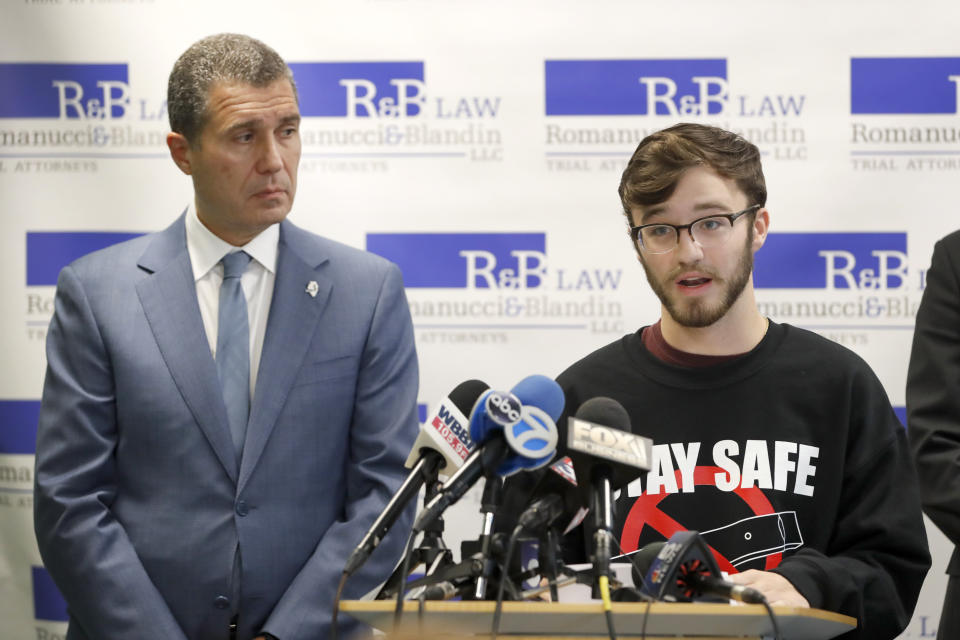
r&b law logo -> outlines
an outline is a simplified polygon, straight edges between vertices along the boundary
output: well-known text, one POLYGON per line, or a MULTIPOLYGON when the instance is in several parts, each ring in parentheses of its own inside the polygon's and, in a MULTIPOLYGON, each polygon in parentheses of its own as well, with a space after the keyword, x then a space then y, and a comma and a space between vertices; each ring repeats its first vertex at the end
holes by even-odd
POLYGON ((684 60, 546 60, 545 65, 546 97, 546 116, 576 115, 646 115, 685 116, 718 115, 723 113, 729 100, 729 88, 727 78, 727 61, 723 59, 684 60))
POLYGON ((806 101, 805 94, 767 94, 733 90, 728 79, 728 61, 723 58, 708 59, 558 60, 546 60, 545 65, 545 96, 547 167, 554 171, 622 170, 624 161, 643 137, 674 123, 679 119, 700 121, 736 131, 759 146, 766 156, 782 160, 806 160, 805 130, 795 122, 803 113, 806 101), (634 117, 622 124, 609 119, 616 116, 644 116, 640 122, 634 117))
POLYGON ((86 232, 66 231, 36 231, 26 233, 26 295, 24 307, 27 339, 43 343, 54 309, 55 286, 61 269, 82 256, 105 247, 137 237, 141 233, 90 231, 86 232))
POLYGON ((755 254, 754 282, 760 311, 773 319, 814 329, 837 326, 862 329, 881 328, 912 328, 924 284, 925 270, 911 269, 907 252, 907 233, 900 232, 850 233, 769 233, 763 248, 755 254))
POLYGON ((505 233, 368 233, 366 239, 366 249, 388 259, 401 267, 415 325, 419 329, 456 330, 564 329, 597 332, 621 332, 623 310, 618 291, 622 274, 621 269, 556 267, 548 258, 546 233, 505 233))
POLYGON ((346 171, 386 170, 388 160, 413 157, 460 158, 478 162, 498 162, 502 160, 502 133, 496 125, 501 107, 500 96, 451 96, 436 92, 426 79, 426 64, 422 61, 383 61, 379 62, 303 62, 290 64, 298 87, 301 113, 306 118, 323 118, 305 122, 301 129, 304 151, 303 170, 346 171))
MULTIPOLYGON (((92 157, 110 152, 113 156, 145 157, 130 151, 153 151, 156 157, 165 156, 166 102, 163 98, 137 98, 131 93, 129 65, 124 63, 95 64, 45 63, 0 63, 0 150, 11 154, 23 153, 25 157, 37 157, 37 153, 45 153, 47 158, 66 157, 76 158, 78 153, 85 153, 92 157)), ((14 164, 13 172, 58 171, 57 164, 31 162, 25 159, 14 164)))
POLYGON ((851 91, 851 162, 854 170, 882 172, 895 171, 959 171, 960 162, 956 156, 960 146, 960 58, 934 57, 876 58, 852 58, 850 63, 851 91))
POLYGON ((290 65, 298 86, 301 114, 305 117, 392 118, 405 118, 420 116, 425 109, 427 97, 423 62, 359 62, 319 63, 294 63, 290 65))
POLYGON ((1 63, 0 68, 0 83, 5 89, 0 99, 0 118, 97 119, 106 120, 123 118, 131 106, 127 64, 57 64, 35 63, 1 63))

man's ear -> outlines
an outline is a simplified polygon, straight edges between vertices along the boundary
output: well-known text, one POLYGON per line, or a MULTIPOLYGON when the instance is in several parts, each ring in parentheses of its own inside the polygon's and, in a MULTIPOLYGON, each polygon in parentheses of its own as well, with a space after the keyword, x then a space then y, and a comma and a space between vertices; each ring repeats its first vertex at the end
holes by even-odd
POLYGON ((167 133, 166 141, 171 157, 180 170, 187 175, 192 175, 192 170, 190 156, 190 145, 186 138, 181 134, 175 132, 167 133))
POLYGON ((755 252, 761 248, 765 242, 769 226, 769 211, 764 207, 755 214, 753 222, 753 234, 752 251, 755 252))

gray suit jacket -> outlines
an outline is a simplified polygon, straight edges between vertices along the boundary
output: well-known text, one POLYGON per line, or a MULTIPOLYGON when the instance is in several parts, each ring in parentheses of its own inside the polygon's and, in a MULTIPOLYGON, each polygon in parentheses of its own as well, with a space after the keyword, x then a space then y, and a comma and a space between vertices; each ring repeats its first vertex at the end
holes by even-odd
MULTIPOLYGON (((334 593, 346 558, 406 475, 402 465, 416 436, 417 367, 412 326, 398 268, 383 259, 303 231, 287 221, 281 224, 276 279, 242 462, 236 463, 215 364, 202 325, 181 217, 167 229, 85 256, 61 271, 47 343, 48 365, 38 429, 35 510, 35 527, 43 561, 67 600, 70 616, 69 638, 226 640, 229 620, 239 610, 239 640, 265 630, 284 640, 324 638, 328 634, 334 593), (230 579, 238 544, 243 558, 238 602, 230 579), (319 284, 316 297, 305 291, 312 280, 319 284)), ((409 532, 409 510, 367 564, 348 581, 345 597, 357 597, 388 576, 409 532)))

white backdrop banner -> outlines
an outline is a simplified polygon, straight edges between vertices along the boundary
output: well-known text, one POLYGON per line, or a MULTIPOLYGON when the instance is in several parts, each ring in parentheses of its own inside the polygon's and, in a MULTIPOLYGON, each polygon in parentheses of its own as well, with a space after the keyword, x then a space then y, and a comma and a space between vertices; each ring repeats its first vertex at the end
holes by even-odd
MULTIPOLYGON (((761 147, 768 184, 772 234, 757 258, 756 286, 762 311, 773 319, 809 328, 858 352, 876 370, 901 417, 913 323, 934 241, 960 225, 954 211, 960 164, 960 7, 954 0, 784 3, 749 0, 660 3, 635 1, 369 0, 356 1, 2 0, 0 10, 0 258, 0 338, 5 361, 0 376, 0 637, 45 640, 64 636, 65 608, 40 561, 32 531, 32 474, 37 412, 45 365, 44 344, 59 268, 98 247, 165 227, 187 205, 193 190, 166 154, 166 79, 173 61, 192 42, 213 32, 238 31, 263 39, 291 62, 300 90, 303 147, 299 192, 291 219, 305 228, 394 259, 404 271, 421 364, 421 403, 431 405, 464 379, 478 378, 505 389, 532 372, 554 376, 579 357, 658 318, 659 308, 633 255, 616 193, 620 172, 642 136, 682 120, 714 124, 740 132, 761 147)), ((951 545, 929 525, 934 562, 913 621, 902 638, 934 638, 951 545)), ((448 520, 448 543, 479 533, 478 497, 474 491, 448 520)))

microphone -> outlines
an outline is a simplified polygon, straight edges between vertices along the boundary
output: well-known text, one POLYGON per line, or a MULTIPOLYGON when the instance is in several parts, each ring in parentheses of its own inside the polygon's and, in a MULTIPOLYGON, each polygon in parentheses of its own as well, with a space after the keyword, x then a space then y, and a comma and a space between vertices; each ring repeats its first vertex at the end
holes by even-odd
POLYGON ((412 470, 386 507, 351 554, 343 572, 348 575, 356 571, 369 557, 402 513, 409 501, 415 498, 427 478, 436 478, 437 474, 451 468, 459 468, 467 456, 467 448, 472 445, 465 426, 468 422, 464 416, 490 386, 476 379, 462 382, 440 402, 432 418, 422 425, 405 465, 412 470))
POLYGON ((758 590, 724 580, 711 551, 697 531, 681 531, 672 535, 668 541, 650 543, 635 554, 633 574, 635 584, 643 593, 665 601, 692 601, 696 600, 721 601, 737 600, 749 604, 765 604, 765 598, 758 590))
POLYGON ((425 456, 432 452, 439 453, 443 458, 443 466, 436 470, 439 474, 450 475, 462 466, 473 446, 469 433, 469 422, 468 415, 480 396, 489 389, 489 385, 479 380, 473 379, 461 383, 446 397, 439 402, 433 414, 421 427, 416 440, 405 463, 406 468, 411 469, 425 456))
POLYGON ((580 499, 579 487, 572 459, 568 455, 558 458, 544 470, 535 485, 532 494, 528 500, 528 504, 532 505, 538 500, 547 496, 557 496, 561 498, 563 514, 567 517, 561 531, 565 535, 582 523, 590 511, 580 499))
POLYGON ((611 398, 597 397, 586 401, 568 421, 566 449, 574 467, 582 500, 588 504, 593 517, 594 528, 593 561, 596 579, 610 575, 611 541, 613 537, 613 491, 628 484, 643 471, 649 470, 652 451, 652 440, 632 434, 629 416, 621 404, 611 398))
POLYGON ((487 391, 477 402, 470 416, 470 437, 478 444, 462 466, 444 485, 418 516, 413 527, 414 532, 421 532, 448 507, 462 497, 481 477, 495 473, 502 476, 509 475, 523 469, 537 468, 549 462, 554 453, 558 437, 555 421, 563 411, 564 395, 558 384, 546 376, 532 375, 522 380, 509 392, 487 391))
POLYGON ((535 532, 545 528, 553 524, 564 513, 564 508, 563 499, 558 495, 548 495, 531 503, 518 519, 518 525, 526 531, 535 532))
POLYGON ((656 558, 665 544, 665 541, 657 541, 648 544, 636 551, 617 557, 621 559, 625 558, 629 560, 632 566, 631 571, 634 586, 639 590, 646 584, 646 576, 653 562, 656 558))
POLYGON ((425 587, 421 595, 424 600, 446 600, 454 597, 459 594, 456 587, 451 581, 443 581, 438 583, 425 587))

